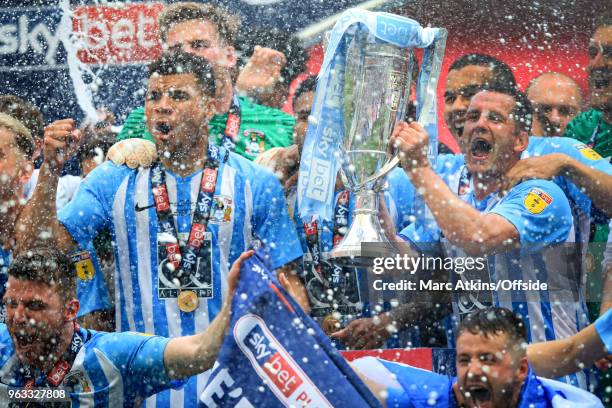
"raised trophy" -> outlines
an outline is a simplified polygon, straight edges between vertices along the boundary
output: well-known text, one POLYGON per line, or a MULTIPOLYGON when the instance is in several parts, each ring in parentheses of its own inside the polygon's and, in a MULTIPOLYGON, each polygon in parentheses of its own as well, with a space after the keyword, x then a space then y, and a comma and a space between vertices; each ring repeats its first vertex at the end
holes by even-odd
MULTIPOLYGON (((396 251, 385 235, 378 216, 379 193, 383 190, 386 175, 399 163, 399 157, 388 144, 390 136, 397 122, 403 120, 410 100, 410 89, 417 72, 416 93, 418 122, 425 127, 430 136, 430 159, 434 158, 437 151, 437 135, 436 88, 445 48, 446 30, 442 28, 423 27, 410 18, 382 12, 374 12, 358 9, 349 9, 342 14, 329 34, 311 113, 307 134, 301 156, 298 201, 301 219, 308 223, 313 219, 331 220, 333 215, 336 177, 339 172, 346 187, 350 189, 355 204, 348 232, 342 231, 343 238, 327 256, 336 265, 368 266, 372 258, 391 255, 396 251), (423 49, 420 70, 416 65, 414 49, 423 49), (366 247, 367 253, 362 250, 362 243, 375 243, 373 247, 366 247)), ((416 199, 414 206, 421 210, 424 205, 416 199)))
POLYGON ((356 36, 347 52, 347 60, 344 87, 344 108, 345 136, 341 148, 341 173, 344 183, 355 196, 355 204, 351 226, 341 242, 330 253, 328 257, 336 263, 349 263, 355 266, 372 258, 362 252, 362 242, 375 243, 376 256, 388 256, 396 251, 387 238, 379 221, 378 209, 379 203, 379 194, 384 187, 385 176, 396 166, 387 144, 396 123, 404 118, 410 97, 410 86, 413 72, 418 72, 413 51, 409 48, 402 48, 389 43, 365 43, 363 36, 356 36))

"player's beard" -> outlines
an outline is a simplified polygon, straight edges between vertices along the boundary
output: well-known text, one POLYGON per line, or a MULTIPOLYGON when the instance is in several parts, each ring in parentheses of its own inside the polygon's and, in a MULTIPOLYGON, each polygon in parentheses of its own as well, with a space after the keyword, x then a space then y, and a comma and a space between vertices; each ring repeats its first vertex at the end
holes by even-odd
MULTIPOLYGON (((24 328, 23 329, 27 337, 33 339, 29 345, 16 347, 19 358, 26 364, 46 370, 49 370, 61 356, 65 350, 60 350, 63 344, 62 337, 62 333, 56 328, 43 325, 38 325, 34 327, 24 328)), ((19 345, 18 335, 14 334, 13 339, 19 345)), ((15 334, 22 328, 16 328, 14 332, 15 334)))
POLYGON ((178 163, 184 163, 187 158, 191 158, 195 152, 203 146, 207 149, 208 143, 207 123, 198 127, 192 126, 187 126, 184 124, 178 124, 173 130, 175 139, 164 142, 158 145, 158 154, 162 157, 166 157, 178 163), (180 134, 181 136, 177 138, 176 134, 180 134))

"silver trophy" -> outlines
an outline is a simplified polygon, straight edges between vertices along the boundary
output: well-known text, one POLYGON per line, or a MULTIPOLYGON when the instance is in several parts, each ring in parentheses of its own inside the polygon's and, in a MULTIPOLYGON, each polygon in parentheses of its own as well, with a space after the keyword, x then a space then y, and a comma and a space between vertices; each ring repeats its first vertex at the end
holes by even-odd
POLYGON ((341 175, 344 182, 355 198, 355 206, 351 226, 341 242, 330 252, 329 257, 335 263, 357 265, 366 263, 374 256, 368 256, 362 252, 362 243, 376 243, 376 256, 389 256, 395 252, 395 248, 388 240, 379 221, 379 193, 383 190, 386 174, 394 168, 398 161, 390 152, 388 141, 396 123, 404 118, 410 95, 410 85, 416 62, 413 51, 387 43, 371 43, 367 44, 363 36, 357 36, 347 50, 345 77, 344 115, 346 136, 343 142, 341 175))

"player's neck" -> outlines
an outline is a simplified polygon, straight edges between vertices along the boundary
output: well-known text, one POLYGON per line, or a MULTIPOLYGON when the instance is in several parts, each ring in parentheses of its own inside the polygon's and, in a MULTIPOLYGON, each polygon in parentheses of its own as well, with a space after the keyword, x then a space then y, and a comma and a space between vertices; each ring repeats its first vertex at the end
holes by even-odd
POLYGON ((473 175, 474 197, 479 201, 485 198, 489 195, 499 190, 501 186, 501 177, 497 175, 485 175, 477 173, 473 175))
POLYGON ((208 139, 208 135, 201 135, 192 143, 184 145, 178 150, 169 155, 160 154, 160 159, 164 168, 181 177, 185 177, 190 175, 203 168, 207 161, 208 139))
POLYGON ((221 96, 216 99, 215 104, 215 110, 218 115, 223 115, 229 111, 232 104, 233 96, 233 90, 230 86, 229 90, 232 92, 224 92, 221 96))
POLYGON ((37 367, 44 373, 49 373, 57 362, 68 350, 71 344, 75 328, 75 324, 71 321, 66 323, 65 328, 62 334, 56 337, 60 340, 55 344, 48 344, 49 348, 45 354, 47 354, 48 358, 44 358, 37 367))

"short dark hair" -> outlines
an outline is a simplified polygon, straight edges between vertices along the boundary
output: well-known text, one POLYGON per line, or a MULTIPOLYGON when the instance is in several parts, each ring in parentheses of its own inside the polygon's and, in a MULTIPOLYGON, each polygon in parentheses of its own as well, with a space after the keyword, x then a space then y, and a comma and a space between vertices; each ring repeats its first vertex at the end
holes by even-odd
POLYGON ((52 247, 45 246, 35 248, 21 252, 13 261, 8 270, 8 275, 20 280, 25 280, 43 283, 50 286, 55 285, 59 288, 60 296, 65 300, 69 300, 76 297, 76 272, 69 256, 58 250, 52 247))
POLYGON ((531 130, 533 115, 532 105, 525 93, 522 92, 514 86, 508 86, 505 84, 495 82, 484 87, 483 91, 487 91, 501 93, 510 96, 515 100, 516 106, 512 113, 513 118, 515 122, 517 130, 526 132, 529 134, 531 130))
POLYGON ((292 80, 306 69, 307 53, 297 38, 286 31, 275 28, 253 28, 248 30, 244 30, 239 42, 238 49, 241 55, 240 59, 242 63, 246 65, 247 61, 253 54, 256 45, 276 50, 282 52, 285 56, 287 61, 281 72, 281 76, 285 85, 289 86, 292 80))
POLYGON ((31 136, 35 139, 42 139, 44 136, 44 120, 41 111, 33 105, 20 97, 13 95, 0 95, 0 112, 5 113, 13 117, 23 124, 30 132, 31 136))
POLYGON ((527 328, 521 317, 509 309, 500 307, 488 307, 490 308, 480 309, 468 315, 461 322, 457 330, 457 338, 462 334, 466 332, 476 335, 481 335, 486 338, 502 333, 506 334, 509 340, 515 344, 521 345, 527 343, 527 328))
POLYGON ((484 54, 471 53, 462 56, 456 59, 450 66, 449 71, 462 69, 467 66, 473 65, 487 67, 491 69, 493 78, 492 79, 493 82, 503 85, 503 86, 516 87, 516 80, 510 66, 504 62, 492 56, 484 54))
POLYGON ((85 126, 81 131, 82 135, 76 152, 79 162, 82 162, 87 159, 90 159, 98 155, 98 149, 102 154, 102 158, 106 157, 106 154, 110 148, 116 141, 116 134, 111 131, 103 129, 97 129, 95 125, 85 126))
POLYGON ((202 20, 214 23, 220 36, 227 45, 234 46, 237 39, 240 23, 239 19, 224 8, 216 5, 191 2, 180 2, 167 6, 159 17, 159 24, 160 34, 162 41, 166 42, 168 33, 173 26, 191 20, 202 20))
POLYGON ((310 92, 315 92, 317 83, 317 76, 311 76, 299 83, 294 93, 293 104, 299 97, 305 93, 310 92))
POLYGON ((172 52, 165 52, 156 60, 149 65, 149 79, 153 74, 167 75, 193 74, 202 90, 209 96, 215 96, 215 80, 213 71, 211 65, 206 59, 181 51, 176 51, 172 52))

